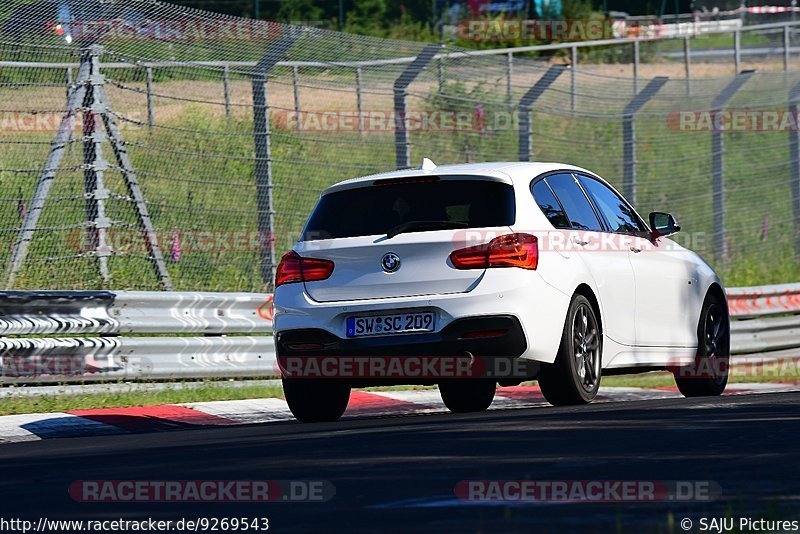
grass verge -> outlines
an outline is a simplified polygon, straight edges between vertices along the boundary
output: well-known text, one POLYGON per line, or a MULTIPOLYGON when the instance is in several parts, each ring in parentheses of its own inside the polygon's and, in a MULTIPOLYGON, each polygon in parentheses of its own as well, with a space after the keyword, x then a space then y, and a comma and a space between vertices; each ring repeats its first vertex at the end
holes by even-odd
MULTIPOLYGON (((124 407, 261 398, 281 398, 282 387, 270 385, 249 385, 233 387, 227 382, 209 382, 192 388, 168 388, 156 391, 129 391, 94 393, 77 393, 31 396, 9 396, 0 400, 0 415, 58 412, 80 409, 124 407)), ((733 367, 729 383, 791 383, 800 384, 800 359, 787 358, 780 360, 737 367, 733 367)), ((629 375, 603 377, 602 386, 607 387, 628 387, 655 388, 676 386, 672 373, 663 371, 629 375)), ((369 392, 435 389, 437 386, 380 386, 360 389, 369 392)), ((532 380, 523 385, 536 385, 532 380)))

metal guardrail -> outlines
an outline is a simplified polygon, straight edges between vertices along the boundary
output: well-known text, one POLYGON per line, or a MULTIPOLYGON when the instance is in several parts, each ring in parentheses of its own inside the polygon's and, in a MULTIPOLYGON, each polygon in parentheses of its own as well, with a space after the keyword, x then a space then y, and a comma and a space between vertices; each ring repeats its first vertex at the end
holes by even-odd
POLYGON ((800 284, 786 284, 781 285, 738 288, 731 288, 727 290, 731 319, 731 344, 734 354, 745 354, 795 348, 800 347, 800 284))
MULTIPOLYGON (((2 291, 0 299, 0 383, 40 383, 164 379, 271 377, 276 374, 274 345, 272 335, 272 294, 216 293, 76 291, 2 291)), ((727 289, 732 322, 732 352, 738 355, 800 347, 800 284, 727 289)))
POLYGON ((33 383, 185 378, 232 378, 275 375, 275 359, 272 332, 272 296, 267 294, 235 293, 107 291, 2 291, 0 297, 0 383, 33 383))

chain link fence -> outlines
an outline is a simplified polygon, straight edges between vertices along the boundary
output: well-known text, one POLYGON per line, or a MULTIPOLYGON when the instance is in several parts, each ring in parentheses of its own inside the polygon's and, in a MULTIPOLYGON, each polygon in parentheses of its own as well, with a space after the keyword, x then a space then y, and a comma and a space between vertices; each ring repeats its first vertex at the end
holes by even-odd
MULTIPOLYGON (((556 51, 515 55, 485 55, 444 46, 386 40, 225 16, 149 0, 16 0, 0 5, 0 257, 4 288, 269 291, 277 257, 291 247, 323 188, 342 179, 418 164, 424 156, 441 163, 524 159, 568 162, 595 170, 633 198, 640 212, 672 210, 684 226, 678 238, 705 256, 735 285, 796 280, 800 208, 800 169, 796 122, 789 124, 800 71, 731 74, 714 64, 687 80, 667 52, 681 49, 682 39, 637 44, 641 60, 635 78, 619 64, 602 65, 604 48, 573 54, 556 51), (738 127, 721 109, 756 118, 738 127)), ((629 43, 614 61, 633 61, 629 43)))

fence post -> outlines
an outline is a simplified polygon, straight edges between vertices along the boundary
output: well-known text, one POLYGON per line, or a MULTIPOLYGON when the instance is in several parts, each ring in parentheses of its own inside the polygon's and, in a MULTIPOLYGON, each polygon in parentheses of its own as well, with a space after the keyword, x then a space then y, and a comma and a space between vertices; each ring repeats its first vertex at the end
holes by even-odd
POLYGON ((275 250, 275 214, 273 206, 273 179, 270 140, 270 128, 267 92, 267 75, 288 52, 300 36, 299 32, 291 31, 282 34, 266 52, 253 69, 252 88, 253 100, 254 137, 256 158, 255 167, 255 179, 257 192, 258 224, 260 239, 260 268, 262 279, 268 288, 273 288, 276 265, 275 250))
POLYGON ((224 96, 226 119, 230 123, 231 115, 230 88, 229 85, 229 66, 225 65, 223 69, 223 82, 224 96))
POLYGON ((506 85, 507 101, 511 104, 513 97, 513 85, 512 81, 513 77, 513 53, 509 52, 507 55, 507 76, 506 85))
POLYGON ((571 110, 574 116, 577 106, 577 83, 576 76, 578 59, 577 46, 571 46, 571 70, 570 74, 571 82, 571 110))
POLYGON ((95 256, 104 285, 108 284, 110 277, 108 262, 110 251, 107 241, 107 231, 112 223, 106 215, 105 202, 110 195, 105 186, 104 174, 109 165, 102 155, 102 145, 107 139, 100 127, 99 117, 107 111, 101 98, 103 79, 100 75, 99 48, 93 48, 91 60, 90 82, 84 104, 89 103, 89 109, 83 112, 84 166, 85 213, 86 215, 89 251, 95 256))
POLYGON ((788 25, 783 27, 783 60, 784 72, 788 72, 789 68, 790 60, 790 46, 791 42, 790 35, 790 28, 788 25))
POLYGON ((294 103, 294 107, 297 124, 297 129, 300 130, 302 121, 300 116, 301 112, 301 106, 299 90, 299 83, 298 78, 299 74, 299 70, 297 66, 293 66, 292 69, 293 89, 294 103))
POLYGON ((640 51, 639 41, 635 40, 633 43, 633 89, 634 95, 638 94, 639 90, 638 88, 639 84, 639 73, 640 51))
POLYGON ((395 130, 396 165, 398 169, 410 168, 410 146, 408 130, 407 107, 407 88, 416 78, 419 74, 430 62, 441 48, 441 44, 428 44, 421 52, 406 68, 395 81, 393 86, 394 98, 394 114, 396 119, 395 130))
POLYGON ((691 50, 690 37, 685 35, 684 40, 684 56, 685 68, 686 88, 686 92, 687 96, 692 97, 691 65, 691 50))
MULTIPOLYGON (((726 262, 728 255, 726 237, 725 201, 724 192, 725 183, 724 176, 724 145, 723 132, 712 127, 711 139, 712 161, 712 202, 713 224, 713 250, 715 258, 726 262)), ((743 71, 714 98, 711 108, 712 118, 722 111, 727 103, 735 94, 750 78, 755 71, 743 71)))
POLYGON ((533 105, 544 92, 563 72, 566 67, 565 65, 552 65, 544 74, 523 96, 520 101, 518 106, 519 112, 519 161, 531 161, 533 150, 531 122, 531 115, 533 105))
MULTIPOLYGON (((789 129, 789 142, 791 165, 790 185, 793 217, 794 238, 793 239, 796 258, 800 261, 800 130, 796 129, 789 129)), ((789 111, 793 117, 797 117, 800 106, 800 82, 792 87, 789 94, 789 111)))
POLYGON ((737 74, 741 71, 741 35, 739 31, 734 31, 734 50, 735 70, 737 74))
POLYGON ((148 127, 152 130, 154 126, 154 118, 153 95, 153 74, 152 67, 146 67, 146 81, 147 103, 148 127))
MULTIPOLYGON (((69 106, 70 95, 73 89, 74 77, 73 68, 71 67, 67 67, 66 74, 66 79, 67 83, 66 94, 67 106, 69 106)), ((68 140, 70 154, 73 150, 73 125, 72 120, 70 120, 69 129, 70 131, 68 140)))
POLYGON ((626 106, 623 113, 623 165, 624 169, 623 186, 624 195, 632 204, 636 205, 636 174, 637 166, 635 136, 635 114, 668 82, 668 77, 656 77, 649 82, 647 86, 630 101, 626 106))
POLYGON ((362 92, 363 88, 362 83, 362 67, 356 67, 356 92, 357 102, 358 124, 360 138, 363 140, 364 136, 365 122, 363 107, 363 96, 362 92))
POLYGON ((445 75, 444 60, 441 56, 438 59, 438 82, 439 94, 444 94, 445 90, 445 75))
POLYGON ((82 52, 75 89, 70 92, 66 110, 52 144, 42 172, 37 183, 34 195, 27 210, 17 239, 13 246, 9 265, 6 274, 5 288, 13 288, 16 277, 23 266, 40 217, 46 200, 52 187, 57 171, 63 157, 64 151, 71 137, 72 131, 72 120, 78 109, 82 106, 90 81, 93 51, 85 48, 82 52))

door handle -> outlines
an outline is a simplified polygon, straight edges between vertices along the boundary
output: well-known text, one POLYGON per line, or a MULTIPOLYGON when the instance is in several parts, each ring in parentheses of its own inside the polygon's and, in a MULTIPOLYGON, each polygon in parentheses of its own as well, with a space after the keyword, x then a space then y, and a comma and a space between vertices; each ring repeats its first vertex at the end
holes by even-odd
POLYGON ((630 251, 631 251, 635 253, 640 253, 642 249, 632 246, 630 247, 630 251))
POLYGON ((574 243, 581 246, 585 246, 589 244, 589 242, 587 241, 583 241, 578 238, 574 237, 573 240, 574 243))

